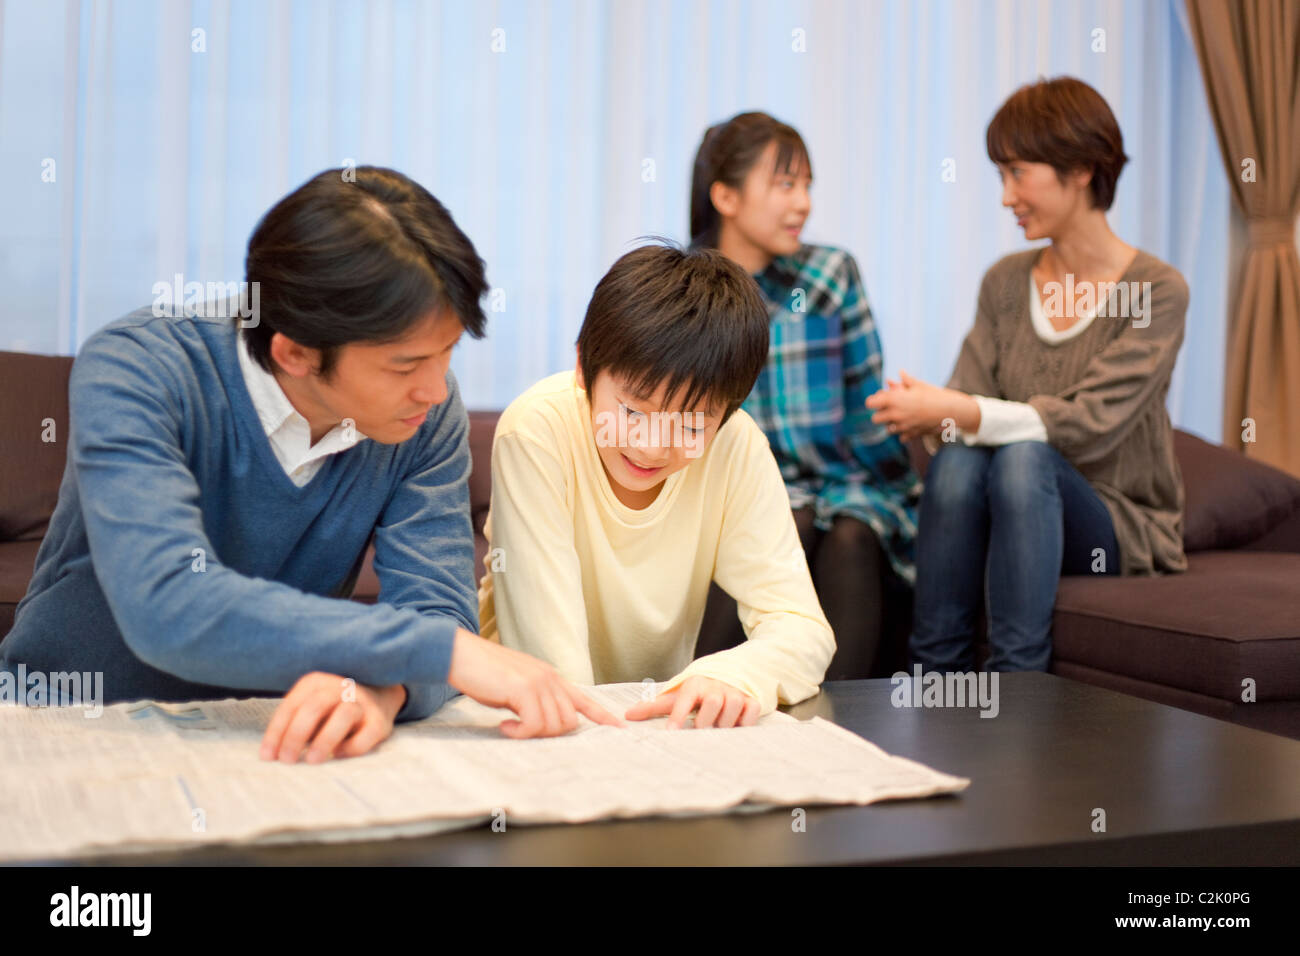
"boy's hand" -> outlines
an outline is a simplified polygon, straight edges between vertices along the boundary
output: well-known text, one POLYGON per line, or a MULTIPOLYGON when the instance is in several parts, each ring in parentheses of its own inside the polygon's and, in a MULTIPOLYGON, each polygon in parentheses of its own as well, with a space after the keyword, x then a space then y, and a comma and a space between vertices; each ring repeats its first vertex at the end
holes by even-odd
POLYGON ((447 682, 462 693, 487 706, 510 708, 519 718, 503 720, 499 727, 502 733, 516 739, 564 734, 576 728, 578 711, 599 724, 624 726, 622 721, 583 695, 549 665, 531 656, 484 639, 460 628, 456 636, 447 682))
POLYGON ((377 687, 361 684, 334 674, 315 672, 302 676, 288 692, 273 714, 263 738, 260 759, 296 763, 307 748, 307 763, 318 763, 336 756, 348 757, 366 754, 392 733, 395 717, 405 702, 406 692, 402 686, 377 687))
POLYGON ((761 708, 759 701, 725 682, 707 677, 690 677, 676 688, 650 701, 639 703, 630 708, 624 716, 629 720, 640 720, 669 714, 668 728, 679 729, 684 726, 686 718, 698 708, 694 723, 695 728, 724 728, 754 725, 758 720, 761 708))

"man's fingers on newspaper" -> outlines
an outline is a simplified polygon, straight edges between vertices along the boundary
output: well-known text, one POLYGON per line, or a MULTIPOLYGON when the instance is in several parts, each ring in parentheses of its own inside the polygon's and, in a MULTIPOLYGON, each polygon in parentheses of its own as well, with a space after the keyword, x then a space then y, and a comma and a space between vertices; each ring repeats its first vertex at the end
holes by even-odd
POLYGON ((385 740, 391 732, 391 725, 386 723, 383 719, 368 719, 362 723, 360 727, 335 750, 335 757, 354 757, 363 755, 369 752, 385 740))
POLYGON ((330 758, 334 755, 340 743, 366 722, 367 715, 362 706, 356 703, 338 702, 311 741, 306 760, 310 763, 318 763, 330 758))
POLYGON ((297 762, 306 746, 331 709, 328 703, 316 697, 310 697, 305 700, 291 700, 287 698, 280 706, 293 708, 293 713, 279 745, 277 759, 283 762, 297 762))
POLYGON ((618 717, 596 703, 572 686, 566 686, 567 697, 578 711, 596 723, 621 727, 625 726, 624 722, 618 717))
POLYGON ((519 701, 510 703, 510 709, 517 715, 517 719, 507 719, 502 721, 499 728, 504 735, 518 739, 536 736, 543 725, 542 709, 539 695, 534 692, 525 695, 519 701))
POLYGON ((321 672, 312 672, 298 679, 286 694, 275 710, 264 734, 260 754, 262 759, 288 759, 297 760, 303 746, 325 715, 323 707, 317 704, 312 713, 300 713, 303 707, 313 696, 313 692, 324 686, 334 687, 336 696, 338 684, 341 679, 321 672), (289 733, 294 727, 299 728, 294 738, 290 740, 289 733), (297 750, 290 747, 297 740, 297 750))

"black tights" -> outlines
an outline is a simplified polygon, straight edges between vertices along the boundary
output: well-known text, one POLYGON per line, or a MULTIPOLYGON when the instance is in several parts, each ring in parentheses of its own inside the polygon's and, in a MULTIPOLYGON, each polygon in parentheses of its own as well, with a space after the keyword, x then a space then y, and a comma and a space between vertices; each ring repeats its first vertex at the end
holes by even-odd
MULTIPOLYGON (((897 662, 893 639, 902 623, 905 635, 907 622, 897 621, 899 611, 910 610, 910 596, 895 575, 877 538, 869 526, 847 515, 837 515, 828 532, 813 527, 813 509, 804 508, 794 511, 795 522, 821 605, 838 645, 826 675, 826 680, 861 679, 879 675, 897 662), (890 645, 882 647, 882 639, 890 645)), ((738 618, 736 602, 714 583, 711 587, 696 652, 697 657, 738 645, 746 639, 738 618)))

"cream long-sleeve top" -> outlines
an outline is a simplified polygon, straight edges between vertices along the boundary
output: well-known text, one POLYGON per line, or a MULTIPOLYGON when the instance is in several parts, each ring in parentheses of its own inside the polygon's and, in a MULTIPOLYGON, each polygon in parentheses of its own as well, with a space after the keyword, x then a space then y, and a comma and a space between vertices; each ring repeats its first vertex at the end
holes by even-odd
POLYGON ((719 429, 702 456, 668 477, 653 504, 632 510, 617 499, 598 455, 588 399, 571 371, 547 377, 511 403, 499 419, 493 443, 491 503, 485 531, 491 549, 479 592, 481 636, 543 659, 576 684, 666 680, 665 693, 693 675, 718 679, 759 700, 763 714, 816 694, 835 649, 834 638, 815 593, 780 473, 764 434, 742 409, 719 429), (714 580, 736 600, 747 640, 739 646, 692 661, 710 584, 714 580))

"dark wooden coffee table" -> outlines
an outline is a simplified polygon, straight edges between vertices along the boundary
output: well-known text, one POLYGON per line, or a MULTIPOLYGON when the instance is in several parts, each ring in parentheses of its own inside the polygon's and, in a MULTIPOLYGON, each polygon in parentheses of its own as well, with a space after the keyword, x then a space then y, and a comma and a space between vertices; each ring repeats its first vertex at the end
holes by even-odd
POLYGON ((383 865, 730 864, 1009 864, 1276 865, 1300 863, 1300 742, 1046 674, 1001 674, 999 716, 981 719, 978 709, 899 709, 891 705, 889 680, 828 683, 821 695, 788 710, 800 719, 822 716, 867 738, 887 751, 973 780, 962 795, 857 807, 807 808, 805 832, 794 832, 790 810, 684 819, 662 818, 578 825, 514 826, 499 834, 483 828, 418 838, 341 844, 208 848, 189 852, 101 858, 86 862, 121 864, 383 865), (1105 813, 1105 832, 1093 831, 1098 809, 1105 813))

